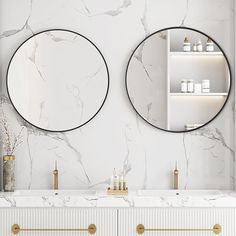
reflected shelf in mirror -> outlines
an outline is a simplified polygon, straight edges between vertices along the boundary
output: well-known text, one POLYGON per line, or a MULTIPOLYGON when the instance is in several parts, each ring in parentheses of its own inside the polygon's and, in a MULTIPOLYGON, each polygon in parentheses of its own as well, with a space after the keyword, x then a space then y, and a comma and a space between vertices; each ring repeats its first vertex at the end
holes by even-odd
POLYGON ((210 52, 192 52, 194 51, 189 52, 173 51, 169 53, 172 56, 223 56, 223 53, 218 51, 210 52))
POLYGON ((231 86, 231 73, 228 61, 225 54, 219 45, 211 38, 207 35, 199 31, 184 27, 170 27, 156 32, 144 39, 136 48, 133 54, 131 55, 126 74, 126 86, 129 98, 137 113, 152 126, 164 130, 174 132, 184 132, 196 129, 212 121, 220 112, 227 101, 231 86), (207 50, 207 44, 209 38, 214 45, 211 51, 207 50), (191 129, 186 130, 186 124, 203 124, 200 126, 195 126, 191 129), (201 48, 194 48, 193 46, 200 41, 202 42, 201 48), (188 46, 190 46, 186 52, 185 38, 189 39, 188 46), (140 51, 143 59, 142 63, 139 63, 140 51))
POLYGON ((211 96, 228 96, 228 93, 177 93, 179 92, 175 93, 171 92, 170 95, 171 96, 202 96, 206 97, 211 96))

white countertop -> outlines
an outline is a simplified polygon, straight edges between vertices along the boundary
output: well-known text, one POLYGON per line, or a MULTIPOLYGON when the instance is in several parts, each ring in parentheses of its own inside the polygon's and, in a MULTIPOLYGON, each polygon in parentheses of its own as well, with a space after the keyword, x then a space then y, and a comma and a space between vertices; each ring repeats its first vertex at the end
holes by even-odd
POLYGON ((19 190, 13 193, 6 193, 0 192, 0 207, 112 207, 116 208, 125 207, 236 207, 236 192, 230 191, 208 190, 148 190, 132 191, 126 196, 108 196, 105 191, 83 190, 61 190, 57 191, 49 190, 19 190))

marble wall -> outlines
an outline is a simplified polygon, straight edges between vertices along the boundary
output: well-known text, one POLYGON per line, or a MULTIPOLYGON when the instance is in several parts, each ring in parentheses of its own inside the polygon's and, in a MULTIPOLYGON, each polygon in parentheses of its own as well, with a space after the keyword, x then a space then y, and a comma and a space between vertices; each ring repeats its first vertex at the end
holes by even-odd
POLYGON ((210 35, 220 44, 230 60, 231 67, 234 76, 234 0, 196 1, 184 0, 177 1, 167 0, 102 0, 98 1, 86 0, 0 0, 0 72, 2 84, 2 106, 12 128, 17 132, 22 125, 26 127, 23 132, 23 142, 16 152, 16 176, 18 189, 36 189, 52 187, 52 171, 54 167, 54 161, 57 160, 60 173, 60 188, 68 189, 72 188, 76 189, 89 188, 104 189, 107 185, 113 168, 123 169, 127 175, 128 185, 132 188, 156 188, 167 189, 172 187, 172 180, 171 173, 176 159, 179 163, 180 175, 180 187, 188 189, 207 188, 233 189, 235 184, 234 171, 235 162, 234 149, 234 88, 226 106, 222 112, 212 123, 197 131, 184 134, 169 133, 155 129, 147 124, 137 116, 129 103, 125 89, 125 71, 128 60, 134 48, 144 37, 157 30, 168 27, 182 25, 198 29, 210 35), (44 132, 31 126, 22 120, 13 109, 7 97, 5 82, 7 66, 13 52, 23 41, 34 33, 51 28, 62 28, 72 30, 84 35, 90 39, 99 47, 107 62, 110 72, 110 89, 106 103, 98 115, 85 126, 80 129, 64 133, 56 133, 44 132))

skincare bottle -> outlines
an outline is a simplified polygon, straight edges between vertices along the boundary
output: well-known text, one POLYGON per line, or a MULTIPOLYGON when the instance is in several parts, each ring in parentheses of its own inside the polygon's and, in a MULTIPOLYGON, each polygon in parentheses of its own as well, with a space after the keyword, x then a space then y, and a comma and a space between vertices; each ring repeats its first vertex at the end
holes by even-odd
POLYGON ((194 84, 193 80, 188 80, 187 83, 187 92, 189 93, 193 93, 194 91, 194 84))
POLYGON ((182 93, 186 93, 188 91, 187 86, 187 80, 181 80, 181 91, 182 93))
POLYGON ((193 51, 196 52, 197 50, 197 44, 193 44, 193 51))
POLYGON ((119 177, 119 190, 123 190, 123 181, 124 183, 123 178, 123 174, 120 170, 119 177))
POLYGON ((201 93, 202 91, 202 84, 200 83, 195 83, 194 86, 194 92, 197 93, 201 93))
POLYGON ((127 186, 125 176, 123 173, 123 190, 126 190, 127 186))
POLYGON ((116 171, 114 167, 113 174, 111 177, 110 182, 110 189, 115 190, 119 189, 117 188, 118 182, 118 176, 116 175, 116 171))
POLYGON ((197 50, 198 52, 202 52, 203 51, 203 47, 200 39, 199 38, 197 45, 197 50))
POLYGON ((185 37, 183 45, 183 51, 186 52, 190 52, 191 50, 191 45, 187 37, 185 37))
POLYGON ((206 44, 206 51, 209 52, 213 52, 214 50, 214 46, 213 42, 209 37, 206 44))
POLYGON ((114 174, 115 168, 113 171, 113 174, 110 179, 110 189, 113 190, 114 188, 114 174))
POLYGON ((209 93, 210 91, 210 80, 202 80, 202 93, 209 93))
POLYGON ((114 168, 113 175, 113 190, 118 190, 119 186, 119 182, 118 177, 116 173, 116 171, 114 168))

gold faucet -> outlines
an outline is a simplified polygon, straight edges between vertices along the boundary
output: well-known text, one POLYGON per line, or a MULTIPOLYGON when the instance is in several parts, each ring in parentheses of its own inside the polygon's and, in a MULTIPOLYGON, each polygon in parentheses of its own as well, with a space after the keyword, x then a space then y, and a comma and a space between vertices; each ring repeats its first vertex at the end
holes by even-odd
POLYGON ((175 162, 174 177, 174 189, 179 189, 179 171, 177 167, 177 161, 175 162))
POLYGON ((58 190, 58 172, 59 174, 57 167, 57 161, 55 161, 55 168, 53 172, 54 180, 54 190, 58 190))

